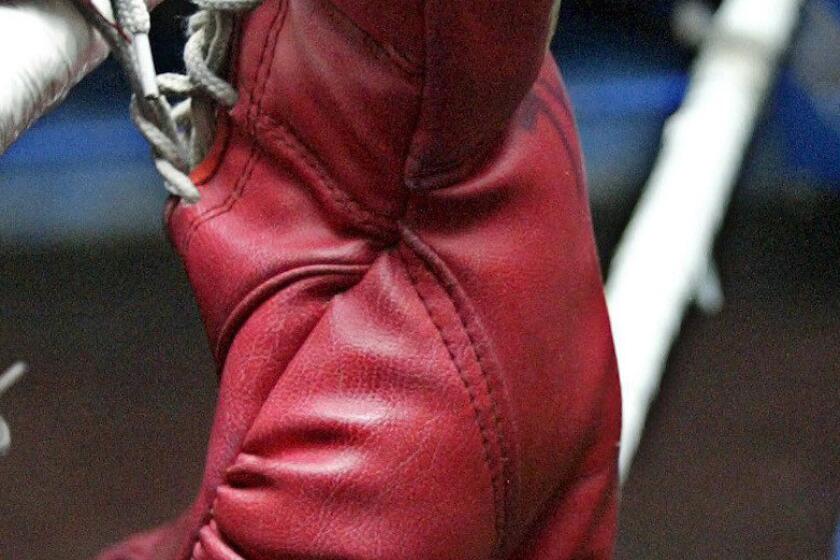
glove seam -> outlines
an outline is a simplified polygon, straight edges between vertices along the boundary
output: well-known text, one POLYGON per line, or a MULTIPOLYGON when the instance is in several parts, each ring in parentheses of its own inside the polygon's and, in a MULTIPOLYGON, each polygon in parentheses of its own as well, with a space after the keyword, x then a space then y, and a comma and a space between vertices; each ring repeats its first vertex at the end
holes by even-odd
POLYGON ((414 245, 419 240, 406 228, 402 228, 404 250, 396 252, 413 288, 445 346, 466 390, 476 417, 475 421, 481 435, 484 452, 484 459, 492 481, 495 505, 495 526, 497 535, 496 552, 503 551, 506 545, 506 526, 508 522, 508 505, 512 495, 510 485, 506 486, 505 481, 513 481, 510 471, 511 461, 506 445, 502 424, 504 420, 500 414, 497 394, 487 374, 483 354, 479 349, 463 315, 463 311, 456 302, 446 285, 439 277, 435 268, 414 245), (481 408, 476 399, 475 387, 466 374, 453 347, 457 344, 444 334, 444 328, 420 286, 420 279, 412 270, 406 258, 405 251, 417 259, 423 268, 451 305, 461 331, 467 339, 467 347, 471 353, 485 386, 484 391, 490 404, 489 414, 491 419, 490 425, 481 419, 481 408), (495 461, 488 433, 492 434, 499 449, 499 453, 495 461))
MULTIPOLYGON (((247 99, 248 106, 247 113, 249 117, 254 117, 260 113, 268 82, 272 73, 273 61, 276 54, 276 48, 288 11, 288 1, 281 1, 279 5, 269 28, 271 32, 266 34, 266 39, 262 48, 256 72, 257 85, 247 99)), ((236 186, 220 204, 208 208, 191 220, 185 233, 184 252, 188 250, 196 230, 208 222, 230 211, 240 198, 245 187, 250 178, 259 155, 257 147, 253 143, 249 150, 248 159, 242 174, 237 181, 236 186)), ((251 133, 256 137, 256 126, 251 133)), ((253 118, 247 120, 253 122, 253 118)))
POLYGON ((185 254, 189 251, 191 244, 198 230, 211 221, 231 211, 236 203, 242 196, 246 187, 249 182, 258 161, 262 158, 263 154, 256 146, 252 146, 249 150, 249 155, 242 172, 239 176, 234 187, 231 191, 220 204, 211 207, 191 221, 184 235, 184 239, 182 252, 185 254))
POLYGON ((466 295, 461 293, 457 281, 441 259, 408 225, 400 223, 402 241, 424 264, 450 301, 457 317, 474 353, 487 388, 489 398, 494 405, 494 423, 499 439, 504 478, 508 483, 506 491, 506 499, 508 506, 514 503, 519 484, 518 476, 515 472, 515 459, 518 455, 515 445, 515 423, 507 406, 508 402, 507 390, 500 375, 498 362, 491 350, 484 350, 478 339, 490 340, 484 334, 466 295), (470 321, 469 316, 475 318, 470 321))

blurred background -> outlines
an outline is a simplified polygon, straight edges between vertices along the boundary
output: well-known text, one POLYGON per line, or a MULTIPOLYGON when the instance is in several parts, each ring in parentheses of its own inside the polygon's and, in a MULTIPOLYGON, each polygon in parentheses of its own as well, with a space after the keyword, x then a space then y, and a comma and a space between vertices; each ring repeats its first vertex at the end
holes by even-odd
MULTIPOLYGON (((0 461, 0 559, 86 558, 131 531, 163 522, 187 506, 198 484, 215 400, 215 370, 184 273, 161 232, 161 213, 165 194, 151 164, 147 146, 128 119, 128 89, 111 60, 83 82, 61 107, 43 119, 0 159, 0 369, 20 358, 30 363, 30 374, 0 401, 0 409, 13 428, 13 454, 0 461)), ((840 502, 840 38, 840 0, 808 0, 792 46, 765 109, 715 250, 726 302, 721 312, 710 316, 691 309, 668 362, 666 374, 623 494, 618 555, 619 559, 832 559, 840 502)), ((682 101, 695 48, 681 17, 713 12, 716 2, 563 0, 558 33, 550 46, 564 73, 575 108, 583 144, 600 253, 605 271, 657 154, 663 122, 682 101)), ((153 36, 160 71, 179 69, 187 2, 168 0, 154 15, 153 36)))

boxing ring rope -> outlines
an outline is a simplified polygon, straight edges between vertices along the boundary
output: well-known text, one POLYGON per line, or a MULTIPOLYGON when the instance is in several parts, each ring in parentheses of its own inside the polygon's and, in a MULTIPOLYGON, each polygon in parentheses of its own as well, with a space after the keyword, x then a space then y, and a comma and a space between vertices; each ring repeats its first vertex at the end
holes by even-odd
POLYGON ((711 308, 719 303, 719 289, 711 255, 715 235, 720 226, 745 153, 781 57, 793 35, 804 0, 727 0, 717 11, 693 67, 691 83, 682 107, 666 122, 660 152, 651 175, 613 259, 606 289, 622 384, 623 422, 620 461, 621 478, 625 481, 642 436, 648 411, 657 393, 670 348, 678 334, 684 312, 692 300, 711 308))
MULTIPOLYGON (((0 375, 0 397, 4 393, 22 377, 26 371, 27 367, 25 363, 21 362, 17 362, 0 375)), ((7 454, 11 443, 11 433, 9 427, 1 415, 0 418, 0 458, 7 454)))

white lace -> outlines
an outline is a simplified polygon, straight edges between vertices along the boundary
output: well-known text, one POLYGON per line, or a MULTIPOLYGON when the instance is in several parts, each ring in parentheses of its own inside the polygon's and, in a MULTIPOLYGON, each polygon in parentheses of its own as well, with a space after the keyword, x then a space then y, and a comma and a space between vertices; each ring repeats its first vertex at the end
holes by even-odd
POLYGON ((232 107, 237 102, 237 91, 219 75, 225 70, 229 45, 237 14, 258 7, 265 0, 191 0, 199 9, 188 21, 189 38, 186 45, 184 58, 186 75, 170 73, 156 75, 148 39, 151 23, 145 0, 110 0, 115 18, 111 21, 99 12, 89 0, 72 0, 100 32, 111 47, 112 53, 123 67, 133 91, 130 109, 133 122, 152 146, 155 165, 164 179, 167 190, 187 202, 193 203, 199 199, 199 192, 189 176, 190 171, 205 157, 212 143, 216 107, 232 107), (182 98, 173 108, 166 96, 182 98))
MULTIPOLYGON (((26 365, 21 362, 17 362, 0 376, 0 397, 5 392, 16 382, 22 377, 26 370, 26 365)), ((0 457, 5 456, 11 446, 11 439, 10 430, 4 419, 0 415, 0 457)))

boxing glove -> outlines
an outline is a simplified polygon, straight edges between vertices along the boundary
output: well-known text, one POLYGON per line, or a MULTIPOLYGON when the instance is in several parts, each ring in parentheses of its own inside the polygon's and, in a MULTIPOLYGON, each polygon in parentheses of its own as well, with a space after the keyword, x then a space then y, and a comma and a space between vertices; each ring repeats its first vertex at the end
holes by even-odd
POLYGON ((234 108, 220 112, 213 149, 192 175, 202 197, 196 205, 172 201, 167 210, 168 233, 188 272, 218 368, 220 391, 203 480, 194 505, 172 525, 134 538, 102 554, 101 560, 555 560, 611 557, 616 521, 616 470, 620 417, 618 380, 573 116, 558 71, 546 48, 551 25, 551 0, 490 1, 268 0, 240 21, 229 73, 240 95, 234 108))

